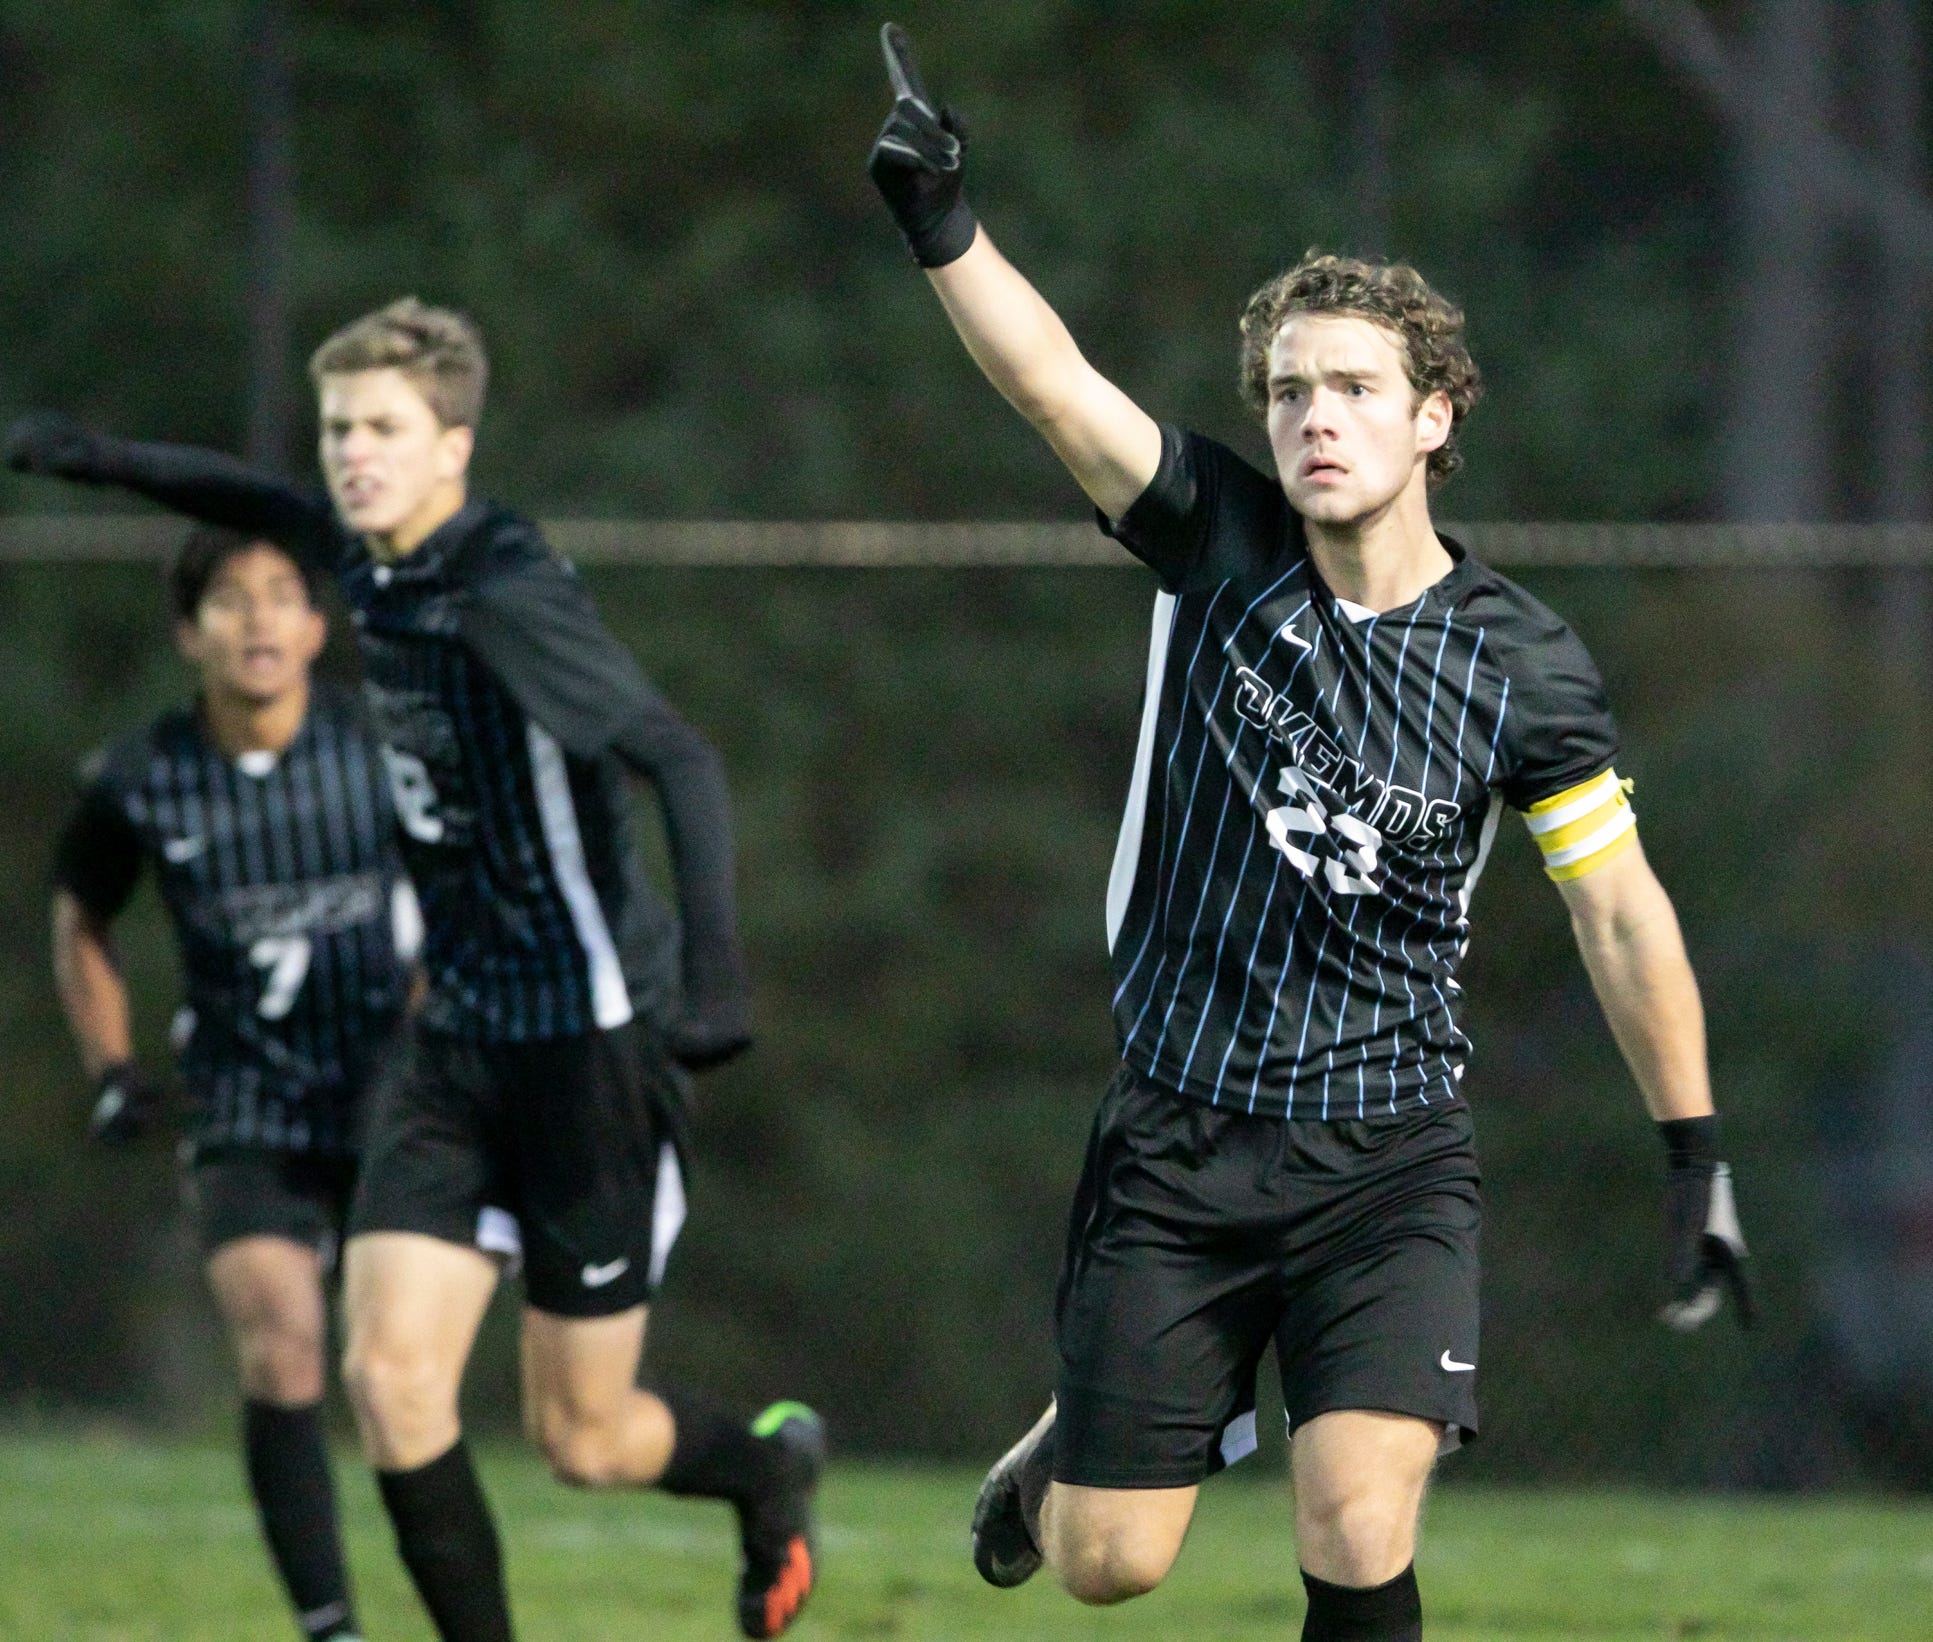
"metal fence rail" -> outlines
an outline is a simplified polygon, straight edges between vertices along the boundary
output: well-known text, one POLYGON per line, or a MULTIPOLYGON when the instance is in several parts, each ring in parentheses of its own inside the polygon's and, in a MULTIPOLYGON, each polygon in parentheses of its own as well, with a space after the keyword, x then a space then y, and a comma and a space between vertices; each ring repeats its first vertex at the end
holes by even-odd
MULTIPOLYGON (((678 521, 580 518, 545 521, 548 538, 565 555, 586 564, 745 567, 865 567, 1118 566, 1132 561, 1086 523, 991 521, 678 521)), ((1782 568, 1786 569, 1933 568, 1933 525, 1631 524, 1476 522, 1441 526, 1485 561, 1507 567, 1782 568)), ((0 562, 146 561, 162 559, 180 540, 184 526, 169 516, 63 514, 0 518, 0 562)))

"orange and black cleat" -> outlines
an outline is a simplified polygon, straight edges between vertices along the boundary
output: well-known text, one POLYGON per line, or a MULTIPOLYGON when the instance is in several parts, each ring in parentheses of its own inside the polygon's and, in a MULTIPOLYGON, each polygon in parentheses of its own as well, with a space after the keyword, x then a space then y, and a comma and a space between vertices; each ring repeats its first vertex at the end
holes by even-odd
POLYGON ((826 1456, 824 1424, 812 1410, 797 1402, 780 1402, 763 1411, 753 1423, 753 1433, 774 1447, 773 1483, 740 1514, 744 1562, 738 1589, 738 1619, 743 1634, 752 1639, 773 1639, 785 1631, 800 1612, 815 1583, 817 1573, 812 1508, 826 1456))

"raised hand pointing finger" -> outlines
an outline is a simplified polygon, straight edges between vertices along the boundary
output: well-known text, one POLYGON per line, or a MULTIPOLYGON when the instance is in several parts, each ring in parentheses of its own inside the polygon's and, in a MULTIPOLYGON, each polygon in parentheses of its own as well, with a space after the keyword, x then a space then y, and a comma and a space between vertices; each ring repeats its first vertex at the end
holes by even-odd
POLYGON ((940 267, 962 256, 972 243, 978 226, 963 197, 961 168, 966 144, 963 125, 951 108, 938 108, 927 90, 904 31, 890 21, 881 28, 880 44, 895 102, 873 145, 868 164, 870 176, 895 219, 916 261, 925 268, 940 267))
POLYGON ((902 28, 895 23, 889 22, 882 25, 880 40, 888 74, 896 101, 905 100, 913 102, 929 115, 937 119, 939 112, 925 86, 912 53, 910 41, 902 28))

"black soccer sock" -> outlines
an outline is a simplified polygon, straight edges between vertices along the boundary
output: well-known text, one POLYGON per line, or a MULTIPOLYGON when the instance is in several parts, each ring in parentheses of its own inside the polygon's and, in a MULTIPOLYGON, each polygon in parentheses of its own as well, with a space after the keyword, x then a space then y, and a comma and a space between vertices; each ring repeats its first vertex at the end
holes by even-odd
POLYGON ((1301 1642, 1422 1642, 1422 1620, 1420 1600, 1413 1563, 1393 1579, 1375 1587, 1361 1588, 1333 1585, 1302 1571, 1308 1602, 1301 1642))
POLYGON ((748 1417, 733 1413, 704 1393, 661 1389, 653 1391, 670 1409, 675 1425, 674 1448, 657 1487, 670 1494, 726 1499, 743 1508, 755 1502, 772 1484, 776 1475, 773 1447, 753 1433, 748 1417))
POLYGON ((248 1399, 244 1402, 243 1443, 247 1475, 265 1540, 305 1635, 317 1641, 355 1634, 356 1628, 341 1542, 321 1405, 291 1408, 248 1399))
POLYGON ((443 1642, 511 1642, 512 1634, 498 1534, 464 1442, 460 1439, 441 1456, 416 1470, 377 1472, 379 1492, 392 1523, 399 1552, 443 1642))

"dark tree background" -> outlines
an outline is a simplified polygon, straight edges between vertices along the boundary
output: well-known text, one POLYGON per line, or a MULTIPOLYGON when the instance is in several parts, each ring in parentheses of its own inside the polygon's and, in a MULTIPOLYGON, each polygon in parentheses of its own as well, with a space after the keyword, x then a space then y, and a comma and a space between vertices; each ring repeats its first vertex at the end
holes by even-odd
MULTIPOLYGON (((405 291, 467 308, 487 330, 495 375, 477 476, 481 488, 546 517, 1079 518, 1073 486, 964 359, 865 182, 862 159, 886 106, 873 11, 848 4, 426 3, 0 3, 0 412, 53 404, 115 429, 307 458, 306 350, 336 323, 405 291)), ((931 79, 972 121, 971 193, 991 231, 1063 312, 1093 358, 1151 409, 1261 452, 1234 394, 1234 319, 1248 291, 1313 244, 1407 257, 1465 304, 1490 389, 1442 512, 1471 519, 1921 518, 1927 509, 1923 8, 1907 4, 1242 0, 917 4, 901 9, 931 79)), ((740 805, 747 925, 760 985, 761 1048, 706 1087, 694 1218, 653 1331, 658 1363, 758 1394, 782 1385, 822 1401, 853 1448, 977 1454, 999 1444, 1050 1383, 1047 1302, 1087 1118, 1111 1061, 1100 900, 1132 748, 1150 588, 1136 571, 606 571, 592 575, 615 629, 725 750, 740 805)), ((1480 894, 1470 976, 1474 1095, 1493 1199, 1482 1473, 1785 1482, 1925 1472, 1933 1436, 1899 1418, 1933 1383, 1933 1323, 1911 1332, 1933 1196, 1933 1141, 1883 1115, 1925 1106, 1916 1042, 1930 921, 1926 576, 1588 571, 1528 577, 1598 652, 1622 717, 1648 847, 1678 901, 1709 998, 1720 1087, 1769 1308, 1758 1344, 1656 1330, 1659 1158, 1527 846, 1504 847, 1480 894)), ((81 751, 184 690, 147 569, 0 564, 1 963, 0 1404, 193 1421, 222 1406, 225 1373, 176 1223, 168 1160, 87 1155, 75 1141, 83 1097, 45 973, 44 855, 81 751)), ((156 1058, 173 983, 153 898, 131 917, 127 952, 156 1058)), ((511 1394, 499 1325, 473 1390, 479 1417, 501 1417, 511 1394)), ((101 507, 103 499, 2 478, 11 512, 101 507)))

